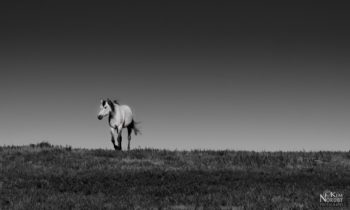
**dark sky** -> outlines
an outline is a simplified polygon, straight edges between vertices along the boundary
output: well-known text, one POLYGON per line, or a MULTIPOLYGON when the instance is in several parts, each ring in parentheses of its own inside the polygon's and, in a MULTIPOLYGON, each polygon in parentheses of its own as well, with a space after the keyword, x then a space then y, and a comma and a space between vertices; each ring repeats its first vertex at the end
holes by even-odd
POLYGON ((96 120, 100 98, 119 99, 121 103, 130 105, 134 111, 136 120, 141 122, 143 134, 132 139, 131 147, 147 147, 177 149, 309 150, 348 150, 350 145, 350 83, 350 40, 349 15, 346 5, 335 4, 284 2, 277 4, 268 4, 261 1, 242 3, 216 3, 167 1, 152 3, 146 1, 108 4, 49 2, 43 1, 39 5, 34 3, 1 5, 0 62, 0 144, 28 144, 45 140, 55 144, 92 148, 112 148, 107 121, 96 120))

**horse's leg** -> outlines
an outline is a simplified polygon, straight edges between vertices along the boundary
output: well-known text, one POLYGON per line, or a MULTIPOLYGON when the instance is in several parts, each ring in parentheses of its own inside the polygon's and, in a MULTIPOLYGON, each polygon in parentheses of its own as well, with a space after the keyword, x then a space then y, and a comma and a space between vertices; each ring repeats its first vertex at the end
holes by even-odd
POLYGON ((131 127, 127 127, 128 135, 128 150, 130 150, 130 144, 131 138, 132 128, 131 127))
POLYGON ((115 150, 118 150, 118 148, 116 144, 115 143, 115 129, 113 128, 111 128, 111 140, 113 144, 115 150))
POLYGON ((119 128, 118 129, 118 138, 117 136, 119 150, 122 150, 122 127, 121 127, 119 128))

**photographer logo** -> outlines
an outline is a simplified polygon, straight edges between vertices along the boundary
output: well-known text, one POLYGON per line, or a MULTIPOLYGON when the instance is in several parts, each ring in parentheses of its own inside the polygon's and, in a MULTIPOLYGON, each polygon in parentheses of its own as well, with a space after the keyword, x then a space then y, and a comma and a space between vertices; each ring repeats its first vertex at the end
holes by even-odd
POLYGON ((344 197, 343 193, 335 192, 333 192, 329 190, 325 190, 321 195, 320 193, 320 206, 325 207, 343 207, 344 205, 344 197))

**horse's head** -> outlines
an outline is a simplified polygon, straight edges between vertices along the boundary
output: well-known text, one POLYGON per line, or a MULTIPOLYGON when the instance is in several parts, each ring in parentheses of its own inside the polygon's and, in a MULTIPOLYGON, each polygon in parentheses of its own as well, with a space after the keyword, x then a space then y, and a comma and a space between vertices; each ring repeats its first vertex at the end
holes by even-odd
POLYGON ((97 117, 100 120, 104 117, 108 115, 111 111, 112 113, 114 109, 114 105, 113 102, 109 99, 105 100, 101 100, 100 109, 99 113, 97 117))

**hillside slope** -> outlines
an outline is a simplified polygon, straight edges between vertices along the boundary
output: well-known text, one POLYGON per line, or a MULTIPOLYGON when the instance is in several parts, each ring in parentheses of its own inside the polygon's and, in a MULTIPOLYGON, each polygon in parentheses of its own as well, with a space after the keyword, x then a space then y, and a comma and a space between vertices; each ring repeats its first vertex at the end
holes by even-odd
MULTIPOLYGON (((279 208, 312 209, 319 209, 320 195, 324 190, 331 190, 344 193, 345 196, 350 196, 350 154, 345 152, 260 152, 238 151, 174 151, 150 149, 136 149, 129 152, 97 149, 92 150, 84 149, 73 149, 69 147, 53 146, 47 143, 42 143, 37 145, 21 146, 0 146, 0 209, 244 209, 274 209, 279 208)), ((349 201, 345 200, 345 205, 349 205, 349 201)))

